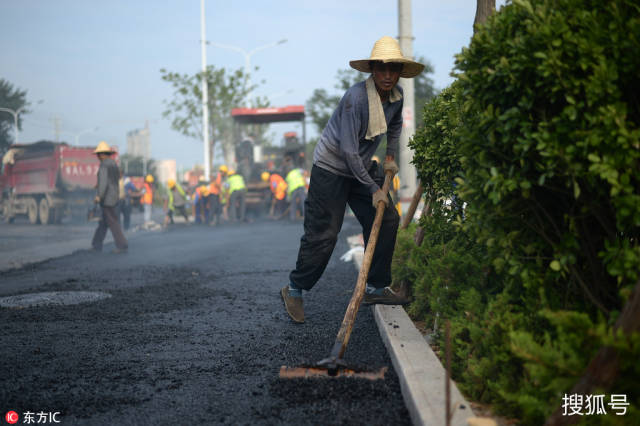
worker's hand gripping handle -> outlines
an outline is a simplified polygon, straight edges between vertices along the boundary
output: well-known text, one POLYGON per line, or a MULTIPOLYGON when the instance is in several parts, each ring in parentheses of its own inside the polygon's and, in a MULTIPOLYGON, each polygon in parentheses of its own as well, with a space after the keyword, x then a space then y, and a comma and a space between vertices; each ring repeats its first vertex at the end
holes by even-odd
MULTIPOLYGON (((381 189, 384 194, 385 197, 387 197, 391 183, 393 179, 393 174, 391 171, 387 171, 385 175, 385 179, 383 185, 381 189)), ((380 207, 380 202, 378 202, 378 206, 375 207, 377 211, 380 207)), ((384 211, 385 205, 383 202, 382 208, 384 211)))

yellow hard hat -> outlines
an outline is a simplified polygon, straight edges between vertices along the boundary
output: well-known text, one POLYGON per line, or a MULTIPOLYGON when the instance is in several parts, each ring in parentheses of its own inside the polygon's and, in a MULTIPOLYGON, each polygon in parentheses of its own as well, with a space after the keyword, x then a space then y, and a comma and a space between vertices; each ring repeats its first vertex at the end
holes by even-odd
POLYGON ((232 175, 236 173, 235 170, 231 169, 229 169, 227 174, 230 175, 232 175))
POLYGON ((227 173, 229 171, 227 166, 226 165, 222 165, 219 167, 219 171, 223 173, 227 173))
POLYGON ((149 174, 145 177, 145 182, 149 183, 153 183, 154 181, 153 175, 149 174))
POLYGON ((168 187, 172 189, 174 186, 175 188, 176 183, 174 179, 168 179, 167 184, 168 187))
POLYGON ((263 172, 261 175, 261 179, 265 182, 267 182, 269 180, 270 176, 271 175, 267 172, 263 172))
POLYGON ((373 155, 375 156, 372 156, 371 160, 373 161, 377 161, 375 162, 380 163, 380 159, 377 155, 373 155))
POLYGON ((209 189, 206 185, 202 185, 200 188, 201 193, 204 197, 205 196, 209 195, 209 189))
POLYGON ((111 148, 105 141, 100 141, 96 149, 94 150, 94 154, 102 153, 106 153, 110 154, 114 152, 111 148))

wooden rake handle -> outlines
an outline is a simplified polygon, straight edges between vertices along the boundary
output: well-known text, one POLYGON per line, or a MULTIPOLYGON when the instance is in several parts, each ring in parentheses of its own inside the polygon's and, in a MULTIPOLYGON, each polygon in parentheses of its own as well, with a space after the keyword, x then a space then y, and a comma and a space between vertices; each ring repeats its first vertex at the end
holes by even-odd
MULTIPOLYGON (((367 279, 376 245, 385 208, 385 204, 381 200, 376 208, 376 213, 364 255, 363 262, 360 269, 355 289, 346 311, 342 324, 339 331, 331 354, 331 358, 336 359, 341 359, 346 349, 355 320, 358 311, 365 292, 367 279)), ((393 176, 391 172, 386 172, 385 179, 382 190, 387 196, 393 176)))

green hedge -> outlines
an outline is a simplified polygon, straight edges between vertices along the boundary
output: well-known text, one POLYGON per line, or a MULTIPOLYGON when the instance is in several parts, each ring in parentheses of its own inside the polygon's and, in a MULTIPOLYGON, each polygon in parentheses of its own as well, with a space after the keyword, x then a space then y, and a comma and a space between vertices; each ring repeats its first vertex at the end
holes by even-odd
MULTIPOLYGON (((433 216, 422 219, 428 233, 422 248, 414 249, 408 236, 400 236, 394 267, 395 278, 412 282, 415 301, 410 308, 411 314, 432 324, 436 315, 451 320, 455 339, 455 377, 472 397, 495 404, 498 409, 537 425, 557 407, 596 352, 604 343, 617 347, 623 360, 619 379, 608 393, 626 393, 632 405, 624 420, 637 416, 640 405, 640 336, 625 340, 611 329, 640 274, 640 60, 640 8, 636 1, 537 0, 515 1, 500 10, 478 32, 457 59, 458 80, 424 108, 424 126, 413 139, 414 163, 434 205, 433 216), (458 200, 450 210, 446 199, 458 200), (467 202, 463 215, 461 201, 467 202)), ((615 416, 589 417, 589 422, 614 422, 615 416)))

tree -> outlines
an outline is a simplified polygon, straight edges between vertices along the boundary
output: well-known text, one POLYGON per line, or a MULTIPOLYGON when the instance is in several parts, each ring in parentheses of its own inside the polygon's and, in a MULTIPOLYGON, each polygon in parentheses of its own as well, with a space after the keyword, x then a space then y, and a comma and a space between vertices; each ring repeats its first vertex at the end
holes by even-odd
MULTIPOLYGON (((211 142, 211 154, 216 142, 221 142, 226 161, 230 161, 233 157, 234 135, 234 128, 231 116, 231 109, 243 105, 246 101, 248 94, 255 89, 257 85, 247 86, 248 76, 242 69, 231 71, 210 65, 204 74, 208 84, 208 101, 211 142)), ((171 127, 185 136, 196 138, 202 140, 202 72, 192 75, 171 72, 164 69, 160 70, 163 80, 171 84, 174 90, 173 97, 170 101, 165 100, 166 109, 163 113, 163 117, 171 119, 171 127)), ((257 126, 250 130, 258 140, 262 139, 267 126, 257 126)), ((264 107, 269 105, 267 98, 256 98, 256 107, 264 107)))
MULTIPOLYGON (((438 90, 435 88, 433 79, 429 76, 434 73, 434 69, 431 63, 424 57, 421 56, 417 58, 419 62, 425 65, 424 71, 414 78, 414 106, 420 118, 426 104, 438 94, 438 90)), ((419 127, 423 125, 423 121, 417 119, 416 123, 419 127)))
MULTIPOLYGON (((27 92, 16 88, 10 83, 4 79, 0 79, 0 108, 7 108, 16 111, 27 106, 26 96, 27 92)), ((5 153, 8 148, 15 141, 15 129, 14 118, 11 113, 0 111, 0 156, 5 153)), ((18 128, 21 129, 21 119, 18 115, 18 128)), ((23 109, 21 114, 29 112, 23 109)))

